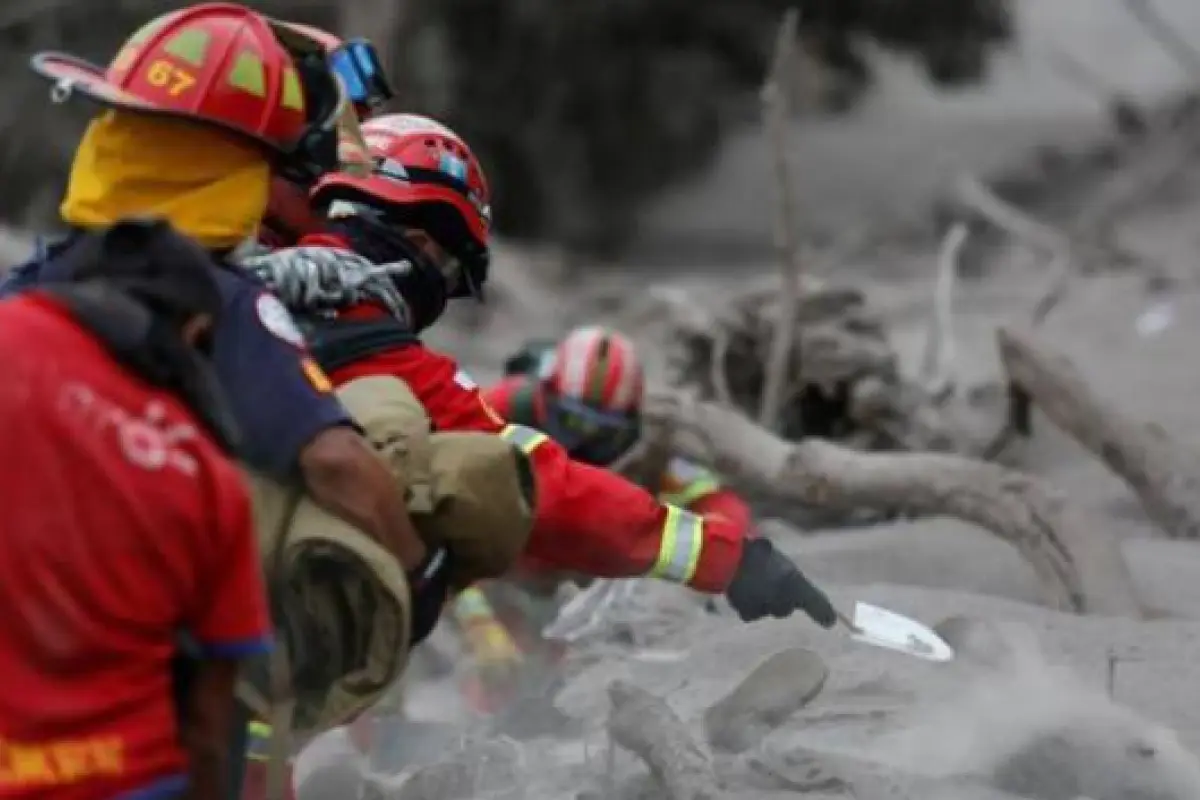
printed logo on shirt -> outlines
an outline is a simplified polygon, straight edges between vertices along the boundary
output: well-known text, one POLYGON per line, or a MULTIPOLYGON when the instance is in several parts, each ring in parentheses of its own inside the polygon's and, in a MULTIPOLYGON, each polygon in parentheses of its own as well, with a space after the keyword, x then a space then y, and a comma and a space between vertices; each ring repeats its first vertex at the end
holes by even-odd
POLYGON ((44 788, 74 784, 90 779, 116 777, 126 772, 126 756, 122 737, 106 736, 38 743, 22 743, 0 739, 0 790, 44 788))
POLYGON ((460 369, 456 371, 453 379, 455 384, 466 391, 473 391, 478 389, 478 384, 464 370, 460 369))
POLYGON ((69 382, 61 387, 57 401, 57 410, 85 431, 112 439, 127 462, 150 473, 170 469, 194 478, 199 468, 195 459, 183 445, 199 437, 196 429, 188 424, 169 424, 166 418, 166 408, 160 403, 151 401, 139 412, 125 408, 109 398, 103 396, 90 386, 77 382, 69 382))
POLYGON ((334 387, 331 380, 316 362, 312 358, 306 357, 301 360, 302 369, 306 377, 310 383, 318 392, 325 393, 332 392, 334 387))
POLYGON ((306 341, 303 334, 295 322, 291 314, 280 300, 273 295, 263 293, 256 301, 256 312, 262 324, 271 334, 293 346, 302 349, 306 347, 306 341))

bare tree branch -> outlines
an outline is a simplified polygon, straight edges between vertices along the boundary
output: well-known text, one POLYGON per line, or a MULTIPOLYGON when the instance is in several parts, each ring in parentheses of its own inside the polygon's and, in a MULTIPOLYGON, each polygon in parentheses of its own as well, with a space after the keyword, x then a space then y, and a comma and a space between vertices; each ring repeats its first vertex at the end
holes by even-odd
POLYGON ((1149 0, 1123 0, 1123 4, 1130 14, 1144 29, 1179 65, 1192 80, 1200 82, 1200 53, 1183 37, 1178 32, 1173 24, 1164 18, 1149 0))
POLYGON ((778 308, 779 318, 768 358, 758 416, 760 423, 772 430, 777 426, 788 381, 788 369, 795 332, 798 300, 801 292, 802 256, 796 229, 793 172, 788 144, 792 89, 789 79, 793 67, 799 16, 798 8, 790 8, 785 12, 778 31, 771 71, 762 91, 764 122, 770 137, 775 163, 777 202, 775 229, 775 243, 779 253, 781 272, 781 293, 778 308))
POLYGON ((925 390, 934 396, 952 391, 956 383, 955 371, 956 351, 953 327, 953 296, 958 273, 959 257, 969 237, 969 229, 965 223, 957 223, 947 233, 942 241, 937 260, 937 269, 932 316, 920 369, 920 379, 925 390))
POLYGON ((1001 360, 1008 375, 1056 425, 1102 461, 1131 487, 1149 516, 1172 538, 1200 539, 1200 453, 1168 437, 1157 426, 1141 423, 1098 397, 1072 362, 1029 335, 1003 328, 998 334, 1001 360))
POLYGON ((672 800, 719 800, 722 796, 711 757, 687 730, 683 723, 662 698, 625 681, 614 681, 608 689, 612 708, 608 723, 609 734, 616 743, 640 757, 662 785, 666 796, 672 800))
POLYGON ((1001 199, 973 175, 961 175, 956 184, 956 195, 961 201, 993 225, 1012 236, 1024 244, 1053 257, 1069 252, 1071 248, 1070 240, 1063 234, 1052 227, 1036 220, 1024 212, 1001 199))
POLYGON ((780 496, 824 508, 870 508, 954 517, 979 525, 1016 547, 1041 578, 1047 603, 1054 608, 1134 616, 1142 613, 1115 539, 1096 521, 1068 503, 1061 493, 1040 478, 970 458, 930 453, 863 453, 811 437, 795 443, 785 441, 735 411, 678 394, 672 397, 654 397, 646 410, 656 424, 672 425, 677 452, 698 462, 711 464, 721 473, 742 478, 780 496))

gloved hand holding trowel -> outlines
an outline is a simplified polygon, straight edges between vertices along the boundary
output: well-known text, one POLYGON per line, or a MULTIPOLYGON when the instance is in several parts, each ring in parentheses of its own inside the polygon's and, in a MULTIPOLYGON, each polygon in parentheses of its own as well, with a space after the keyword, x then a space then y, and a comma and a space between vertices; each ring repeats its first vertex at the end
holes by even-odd
POLYGON ((802 611, 818 624, 826 628, 834 627, 838 620, 838 614, 826 594, 808 580, 795 564, 778 550, 768 538, 757 538, 746 542, 738 569, 726 592, 727 599, 743 621, 752 621, 765 617, 786 617, 798 610, 802 611))
POLYGON ((824 592, 807 579, 793 562, 777 550, 769 539, 759 538, 746 543, 738 570, 726 593, 727 599, 743 621, 752 621, 766 617, 787 617, 799 609, 824 628, 831 628, 840 621, 857 641, 897 651, 930 661, 949 661, 954 652, 934 631, 906 617, 862 602, 857 603, 853 620, 838 611, 824 592))

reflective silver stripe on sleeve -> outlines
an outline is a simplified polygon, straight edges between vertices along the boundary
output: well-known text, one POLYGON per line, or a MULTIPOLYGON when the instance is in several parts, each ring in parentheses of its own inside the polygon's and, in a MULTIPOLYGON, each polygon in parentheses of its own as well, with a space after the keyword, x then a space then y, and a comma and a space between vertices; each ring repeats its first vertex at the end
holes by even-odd
POLYGON ((691 581, 696 571, 703 544, 703 522, 702 517, 668 504, 668 510, 657 560, 651 572, 651 576, 686 585, 691 581))
POLYGON ((538 430, 521 425, 509 424, 504 427, 499 435, 514 445, 528 456, 538 447, 546 441, 548 437, 538 430))

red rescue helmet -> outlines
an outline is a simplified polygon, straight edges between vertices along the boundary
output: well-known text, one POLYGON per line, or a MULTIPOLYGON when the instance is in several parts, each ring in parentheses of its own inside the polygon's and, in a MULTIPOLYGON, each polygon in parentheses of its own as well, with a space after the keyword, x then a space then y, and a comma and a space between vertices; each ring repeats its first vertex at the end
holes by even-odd
POLYGON ((644 379, 644 372, 633 343, 622 334, 596 326, 586 326, 571 331, 557 346, 552 357, 543 364, 539 374, 543 430, 565 447, 574 459, 599 466, 609 466, 628 452, 640 438, 644 379))
POLYGON ((482 167, 465 142, 454 131, 431 119, 413 114, 390 114, 364 122, 361 130, 375 162, 371 175, 362 176, 344 172, 330 173, 317 182, 312 195, 313 203, 323 208, 338 200, 364 206, 375 212, 388 225, 422 230, 461 264, 464 279, 451 296, 479 296, 487 277, 489 260, 490 198, 488 183, 482 167))
POLYGON ((644 388, 644 371, 633 342, 620 333, 596 326, 574 328, 557 346, 551 359, 547 361, 540 377, 543 383, 557 398, 568 398, 599 412, 623 414, 635 413, 640 409, 644 388))
POLYGON ((158 16, 131 35, 106 70, 65 53, 44 52, 34 55, 30 64, 38 74, 54 82, 52 101, 62 103, 77 93, 111 108, 190 119, 225 130, 264 146, 275 159, 280 173, 300 182, 309 182, 337 165, 338 126, 349 104, 345 90, 327 67, 324 47, 293 27, 280 24, 248 8, 232 3, 204 3, 158 16))

